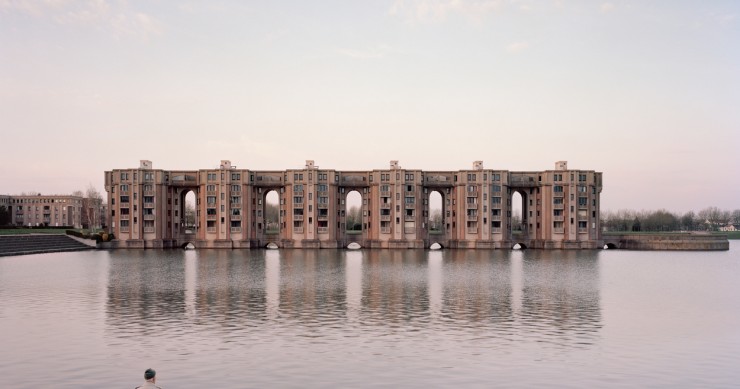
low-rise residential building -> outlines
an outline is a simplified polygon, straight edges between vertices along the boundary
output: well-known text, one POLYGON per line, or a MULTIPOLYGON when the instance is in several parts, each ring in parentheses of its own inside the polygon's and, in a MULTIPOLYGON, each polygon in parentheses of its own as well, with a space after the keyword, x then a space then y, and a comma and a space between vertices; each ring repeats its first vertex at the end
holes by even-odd
POLYGON ((11 224, 18 226, 67 226, 75 228, 81 228, 82 204, 83 200, 81 197, 68 195, 47 195, 36 194, 32 195, 6 195, 0 196, 0 203, 10 212, 12 220, 11 224))

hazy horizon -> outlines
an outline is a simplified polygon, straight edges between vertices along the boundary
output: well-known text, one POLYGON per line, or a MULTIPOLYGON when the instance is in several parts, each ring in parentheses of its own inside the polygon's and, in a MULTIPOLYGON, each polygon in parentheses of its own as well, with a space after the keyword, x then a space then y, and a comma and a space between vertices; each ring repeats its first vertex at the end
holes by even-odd
POLYGON ((728 210, 740 208, 740 109, 740 3, 729 1, 690 2, 437 0, 354 2, 180 2, 47 0, 43 1, 0 0, 0 124, 3 146, 0 194, 31 192, 66 194, 93 185, 103 193, 103 171, 137 167, 140 159, 152 160, 156 170, 216 168, 222 158, 249 170, 301 169, 309 158, 322 168, 341 170, 387 169, 390 160, 399 160, 403 168, 429 170, 469 170, 474 160, 484 160, 484 168, 517 171, 552 170, 556 161, 568 160, 569 168, 604 172, 601 210, 664 208, 678 213, 713 206, 728 210))

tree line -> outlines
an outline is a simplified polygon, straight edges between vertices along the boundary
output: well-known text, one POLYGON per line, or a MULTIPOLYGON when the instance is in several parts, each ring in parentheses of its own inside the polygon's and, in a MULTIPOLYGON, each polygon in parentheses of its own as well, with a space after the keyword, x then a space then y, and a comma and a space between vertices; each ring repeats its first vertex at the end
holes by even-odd
POLYGON ((733 224, 740 229, 740 209, 732 210, 723 210, 716 207, 707 207, 697 212, 691 211, 681 214, 668 211, 664 209, 635 211, 636 210, 602 211, 600 215, 602 228, 607 231, 718 231, 721 227, 733 224))

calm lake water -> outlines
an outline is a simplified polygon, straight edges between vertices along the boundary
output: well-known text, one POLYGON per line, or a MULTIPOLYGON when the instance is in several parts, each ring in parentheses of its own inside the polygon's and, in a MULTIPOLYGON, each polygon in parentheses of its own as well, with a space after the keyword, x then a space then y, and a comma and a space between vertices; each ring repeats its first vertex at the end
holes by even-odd
POLYGON ((162 388, 371 387, 697 387, 728 388, 740 385, 740 245, 733 241, 729 252, 552 251, 295 250, 99 251, 0 258, 0 373, 3 388, 65 388, 134 387, 142 383, 145 368, 155 368, 162 388))

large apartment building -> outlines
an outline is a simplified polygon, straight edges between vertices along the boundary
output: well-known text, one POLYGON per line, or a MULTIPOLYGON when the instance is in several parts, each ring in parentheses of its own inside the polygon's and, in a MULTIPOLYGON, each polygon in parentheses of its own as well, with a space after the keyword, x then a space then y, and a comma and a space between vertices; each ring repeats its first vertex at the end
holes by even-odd
POLYGON ((368 248, 425 248, 435 243, 452 248, 511 248, 514 244, 534 248, 597 248, 602 246, 599 213, 602 174, 591 170, 569 170, 566 162, 557 162, 554 170, 519 172, 483 168, 482 162, 476 161, 470 170, 448 171, 426 171, 402 168, 397 161, 391 161, 389 168, 366 171, 343 171, 320 168, 308 160, 303 168, 277 171, 257 171, 237 168, 225 159, 218 168, 195 170, 153 170, 151 161, 141 161, 139 168, 105 171, 105 187, 108 194, 109 230, 116 235, 118 247, 177 247, 191 242, 197 247, 246 248, 264 247, 271 242, 280 247, 338 248, 354 242, 368 248), (358 234, 346 230, 348 211, 347 195, 356 191, 361 197, 362 231, 358 234), (430 197, 435 191, 442 197, 442 227, 436 230, 430 229, 430 197), (279 217, 275 226, 268 225, 266 214, 266 197, 273 190, 279 195, 279 217), (195 194, 196 206, 193 226, 185 221, 185 196, 191 192, 195 194), (514 197, 521 198, 521 227, 513 226, 514 197))
POLYGON ((17 226, 67 226, 75 228, 81 228, 82 224, 81 220, 83 199, 81 197, 68 195, 39 195, 8 195, 0 196, 0 205, 6 207, 11 215, 11 223, 17 226))

